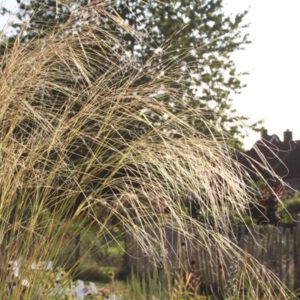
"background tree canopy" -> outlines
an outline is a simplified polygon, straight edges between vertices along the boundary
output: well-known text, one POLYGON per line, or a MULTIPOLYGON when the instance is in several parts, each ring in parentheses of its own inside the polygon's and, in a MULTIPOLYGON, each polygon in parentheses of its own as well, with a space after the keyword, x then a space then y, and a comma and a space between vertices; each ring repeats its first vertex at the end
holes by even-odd
MULTIPOLYGON (((232 56, 233 53, 243 48, 249 41, 248 35, 245 30, 244 18, 247 12, 229 16, 224 13, 222 0, 141 1, 143 0, 111 1, 105 2, 112 12, 119 14, 131 27, 141 33, 141 41, 126 32, 122 32, 102 16, 100 21, 96 16, 88 16, 89 6, 98 5, 98 1, 83 0, 79 1, 31 0, 16 0, 19 4, 18 22, 13 26, 20 32, 23 23, 27 22, 25 40, 44 35, 56 29, 70 18, 79 6, 86 6, 87 14, 84 18, 90 22, 98 21, 105 24, 113 31, 118 30, 128 51, 128 59, 134 59, 137 69, 141 66, 147 64, 152 68, 159 68, 164 75, 168 75, 170 69, 174 74, 174 65, 177 64, 178 86, 174 87, 177 93, 181 95, 179 102, 169 98, 162 100, 167 102, 175 113, 194 107, 201 108, 204 114, 198 117, 193 115, 187 121, 203 134, 209 134, 205 122, 215 128, 214 136, 220 132, 225 133, 230 142, 236 146, 240 146, 244 127, 248 126, 254 129, 257 125, 247 125, 247 118, 237 114, 232 105, 232 98, 235 93, 240 93, 243 85, 232 56)), ((158 120, 152 115, 154 122, 158 120)), ((144 78, 145 82, 150 79, 144 78)))

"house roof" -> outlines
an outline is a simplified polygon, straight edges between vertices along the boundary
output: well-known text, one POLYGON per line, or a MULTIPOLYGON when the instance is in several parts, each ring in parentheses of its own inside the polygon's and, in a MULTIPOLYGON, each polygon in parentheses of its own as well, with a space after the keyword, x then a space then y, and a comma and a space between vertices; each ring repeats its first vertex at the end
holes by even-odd
POLYGON ((258 172, 266 179, 272 180, 274 177, 270 171, 270 169, 285 180, 293 178, 300 178, 300 141, 294 141, 292 137, 292 132, 288 130, 284 132, 284 138, 282 142, 277 135, 268 135, 267 130, 262 130, 261 139, 257 141, 251 149, 239 155, 239 160, 249 173, 253 179, 258 179, 257 174, 258 172))
POLYGON ((275 169, 278 174, 286 179, 295 178, 300 178, 300 141, 298 141, 290 151, 284 156, 282 160, 286 167, 288 172, 286 174, 284 168, 281 167, 283 166, 275 166, 276 168, 275 169))

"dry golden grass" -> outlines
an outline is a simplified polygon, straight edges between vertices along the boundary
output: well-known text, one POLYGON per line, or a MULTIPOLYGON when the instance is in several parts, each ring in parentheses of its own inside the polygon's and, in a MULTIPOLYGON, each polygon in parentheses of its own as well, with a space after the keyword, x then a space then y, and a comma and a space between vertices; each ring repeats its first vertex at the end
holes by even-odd
MULTIPOLYGON (((111 218, 117 219, 125 231, 129 231, 154 260, 158 260, 156 249, 164 246, 164 235, 157 236, 157 231, 169 226, 177 230, 188 238, 193 239, 190 228, 199 235, 195 244, 207 247, 208 252, 239 259, 239 276, 240 288, 255 281, 264 289, 266 299, 284 299, 288 297, 287 292, 273 274, 264 270, 259 263, 244 253, 230 239, 231 228, 230 215, 233 211, 242 218, 251 201, 244 180, 244 174, 224 142, 200 134, 186 123, 187 117, 194 113, 201 118, 201 112, 188 107, 180 114, 173 114, 164 99, 168 98, 174 103, 182 101, 174 86, 178 86, 176 62, 170 65, 167 79, 147 63, 137 70, 131 58, 126 57, 121 41, 115 35, 104 28, 86 24, 78 34, 69 34, 81 12, 77 11, 73 19, 54 34, 22 44, 18 38, 12 47, 8 47, 1 59, 0 90, 0 187, 1 191, 0 214, 1 257, 0 298, 4 300, 8 292, 7 274, 8 262, 20 258, 26 262, 22 269, 22 277, 31 279, 31 286, 24 291, 20 282, 16 282, 17 287, 13 290, 12 299, 19 299, 22 293, 26 299, 36 299, 41 276, 32 276, 30 266, 33 261, 57 261, 62 248, 69 242, 65 235, 71 232, 74 221, 88 227, 92 225, 100 236, 110 230, 108 223, 111 218), (197 194, 198 205, 209 218, 210 228, 204 223, 198 222, 182 209, 180 202, 191 191, 197 194), (133 130, 134 126, 141 126, 145 130, 133 130), (153 124, 155 116, 162 121, 153 124)), ((104 3, 88 8, 95 14, 103 15, 125 30, 135 34, 117 15, 108 15, 104 3)))

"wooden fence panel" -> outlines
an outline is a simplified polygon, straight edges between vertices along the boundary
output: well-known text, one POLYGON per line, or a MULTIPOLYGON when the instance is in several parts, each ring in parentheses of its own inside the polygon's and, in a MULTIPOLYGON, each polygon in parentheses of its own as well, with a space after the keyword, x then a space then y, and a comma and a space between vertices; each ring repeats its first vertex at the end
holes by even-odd
MULTIPOLYGON (((250 254, 267 267, 281 280, 291 289, 296 289, 300 288, 300 217, 295 227, 255 226, 251 229, 241 226, 236 230, 237 243, 242 249, 250 254)), ((222 282, 226 281, 226 273, 229 269, 225 266, 231 265, 229 261, 223 261, 217 252, 213 257, 203 248, 195 248, 185 237, 170 229, 166 229, 165 234, 166 243, 165 248, 167 252, 165 264, 167 262, 173 269, 184 269, 197 272, 205 283, 222 282)), ((130 263, 143 268, 143 271, 149 268, 150 262, 149 257, 143 254, 140 248, 135 245, 130 241, 128 248, 130 263)), ((210 247, 215 247, 211 241, 210 247)))
POLYGON ((294 249, 294 258, 295 270, 295 274, 294 279, 295 277, 294 288, 295 290, 300 288, 300 247, 300 236, 299 238, 300 230, 300 217, 298 214, 296 229, 294 232, 294 244, 295 242, 294 249))

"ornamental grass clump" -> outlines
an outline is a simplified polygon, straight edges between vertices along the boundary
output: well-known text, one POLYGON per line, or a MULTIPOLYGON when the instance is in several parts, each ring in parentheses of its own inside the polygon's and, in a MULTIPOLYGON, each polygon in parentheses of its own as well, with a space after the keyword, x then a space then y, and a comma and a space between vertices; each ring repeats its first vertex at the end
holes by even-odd
MULTIPOLYGON (((176 63, 170 63, 166 77, 150 61, 137 69, 133 58, 123 48, 121 39, 115 34, 117 30, 126 31, 135 38, 142 38, 141 34, 136 33, 115 14, 108 14, 104 3, 100 2, 88 8, 93 14, 111 22, 115 29, 111 31, 104 23, 97 26, 79 20, 85 13, 84 9, 76 11, 66 24, 46 36, 22 43, 22 36, 18 37, 13 44, 8 45, 1 57, 0 92, 0 188, 1 192, 0 213, 1 260, 0 299, 39 299, 47 297, 42 272, 32 272, 32 264, 39 261, 52 262, 57 269, 65 266, 60 253, 68 247, 74 250, 77 237, 92 229, 98 237, 110 234, 113 226, 118 226, 125 232, 129 232, 156 264, 164 248, 164 228, 172 228, 212 255, 234 259, 238 258, 239 264, 237 295, 245 286, 250 284, 263 290, 265 299, 287 298, 287 291, 271 272, 262 267, 258 261, 244 253, 231 239, 232 225, 229 218, 232 210, 242 219, 251 202, 244 180, 245 175, 237 163, 232 159, 225 143, 211 136, 203 135, 187 124, 186 119, 192 115, 202 118, 203 126, 208 126, 200 111, 188 107, 177 114, 171 109, 185 97, 175 89, 181 84, 176 63), (199 222, 183 209, 184 199, 191 192, 197 195, 194 200, 208 220, 199 222), (18 275, 9 279, 9 262, 20 260, 21 267, 18 275)), ((76 266, 85 253, 81 253, 68 272, 76 272, 76 266)))

